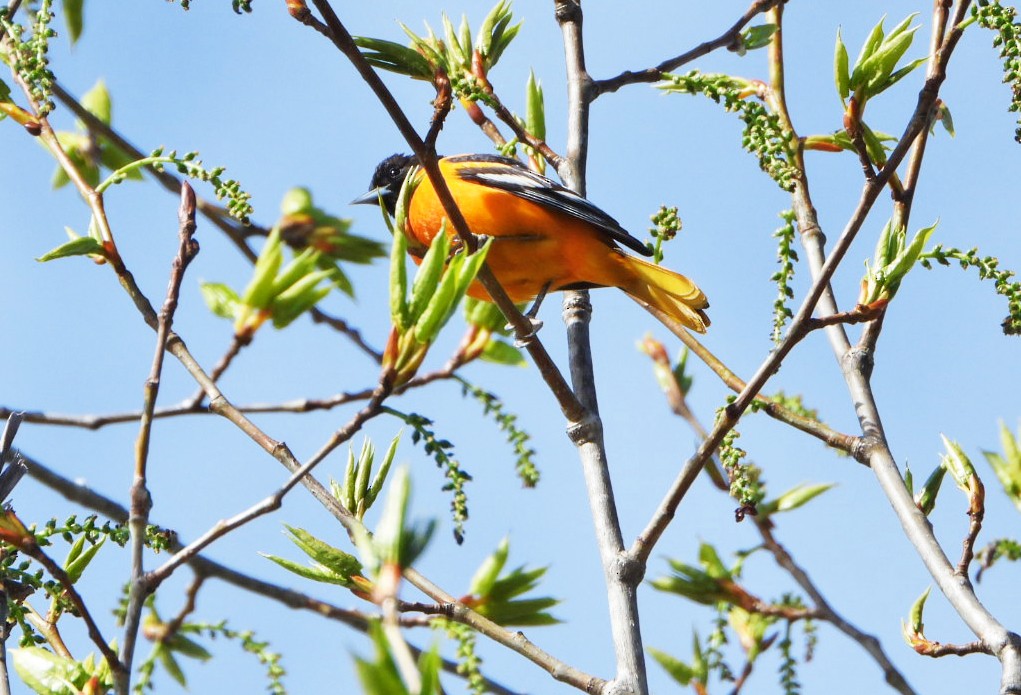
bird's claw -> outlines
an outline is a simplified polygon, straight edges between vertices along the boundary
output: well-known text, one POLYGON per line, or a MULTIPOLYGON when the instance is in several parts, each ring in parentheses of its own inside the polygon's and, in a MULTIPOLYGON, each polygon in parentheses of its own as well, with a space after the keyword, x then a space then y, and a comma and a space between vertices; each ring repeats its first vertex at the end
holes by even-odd
MULTIPOLYGON (((535 318, 526 316, 531 328, 527 334, 515 338, 514 346, 518 348, 525 348, 531 343, 543 325, 543 321, 535 318)), ((514 329, 513 325, 509 324, 505 327, 508 329, 514 329)))

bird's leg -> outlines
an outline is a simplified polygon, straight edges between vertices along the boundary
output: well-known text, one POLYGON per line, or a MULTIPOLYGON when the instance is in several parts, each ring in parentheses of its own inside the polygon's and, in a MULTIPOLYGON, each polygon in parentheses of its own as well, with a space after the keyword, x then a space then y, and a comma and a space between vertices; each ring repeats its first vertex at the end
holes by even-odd
MULTIPOLYGON (((543 322, 536 318, 539 309, 551 286, 551 282, 547 282, 543 286, 535 298, 531 307, 526 311, 524 315, 528 320, 531 326, 530 332, 526 335, 515 340, 515 346, 520 348, 525 347, 543 326, 543 322)), ((512 327, 508 324, 508 328, 512 327)))
POLYGON ((547 281, 540 290, 533 301, 532 305, 524 315, 530 319, 534 320, 537 315, 539 309, 542 302, 545 298, 551 286, 551 281, 547 281))

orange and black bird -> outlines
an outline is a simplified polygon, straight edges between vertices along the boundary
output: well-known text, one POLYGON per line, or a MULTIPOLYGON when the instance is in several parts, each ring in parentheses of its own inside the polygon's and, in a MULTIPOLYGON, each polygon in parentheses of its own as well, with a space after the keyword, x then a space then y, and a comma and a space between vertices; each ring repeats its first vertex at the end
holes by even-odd
MULTIPOLYGON (((701 334, 711 322, 704 310, 709 306, 704 294, 689 278, 625 253, 621 246, 647 257, 653 253, 608 214, 569 189, 529 169, 516 160, 495 155, 467 154, 440 158, 438 167, 472 233, 493 239, 486 262, 513 302, 524 302, 556 290, 616 287, 701 334)), ((428 178, 420 168, 415 175, 420 179, 408 204, 405 229, 413 254, 421 255, 441 228, 446 214, 428 178)), ((393 216, 403 181, 419 161, 412 155, 394 154, 379 164, 372 177, 370 191, 351 202, 358 204, 383 204, 393 216)), ((478 281, 467 292, 477 299, 491 299, 478 281)), ((447 224, 448 235, 457 236, 451 224, 447 224)))

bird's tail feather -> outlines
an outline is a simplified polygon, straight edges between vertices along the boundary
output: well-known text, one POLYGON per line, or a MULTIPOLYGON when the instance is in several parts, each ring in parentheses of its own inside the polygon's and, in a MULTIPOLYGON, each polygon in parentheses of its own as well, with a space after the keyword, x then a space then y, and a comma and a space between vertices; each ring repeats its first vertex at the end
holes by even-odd
POLYGON ((631 296, 653 307, 698 333, 704 333, 711 322, 704 310, 710 306, 703 292, 687 277, 632 256, 622 256, 629 270, 630 280, 620 287, 631 296))

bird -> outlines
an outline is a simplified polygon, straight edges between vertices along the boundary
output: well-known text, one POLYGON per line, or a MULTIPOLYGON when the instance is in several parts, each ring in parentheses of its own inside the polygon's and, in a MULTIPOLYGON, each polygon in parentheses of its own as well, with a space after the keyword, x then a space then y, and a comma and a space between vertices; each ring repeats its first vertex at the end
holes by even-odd
MULTIPOLYGON (((493 240, 485 262, 513 302, 540 301, 547 291, 615 287, 700 334, 711 324, 705 310, 709 305, 704 293, 689 278, 625 252, 624 248, 646 257, 653 251, 623 228, 613 217, 570 189, 539 174, 512 158, 486 154, 463 154, 438 158, 439 170, 472 233, 493 240)), ((395 217, 399 194, 405 178, 414 170, 418 183, 407 206, 404 231, 409 241, 409 252, 419 261, 447 218, 433 186, 413 155, 395 154, 384 159, 374 170, 369 191, 355 199, 351 204, 381 204, 395 217)), ((477 280, 467 294, 478 299, 492 300, 477 280)), ((452 225, 444 225, 454 241, 457 237, 452 225)))

